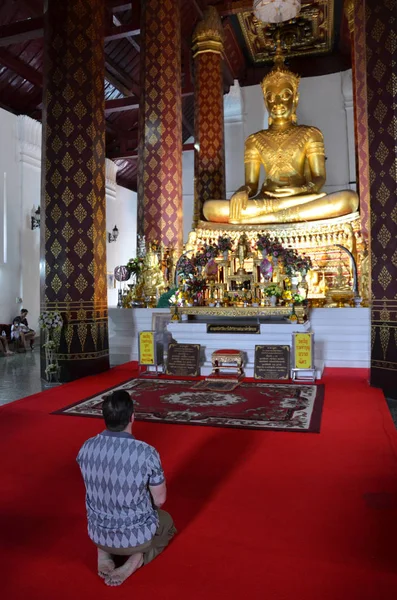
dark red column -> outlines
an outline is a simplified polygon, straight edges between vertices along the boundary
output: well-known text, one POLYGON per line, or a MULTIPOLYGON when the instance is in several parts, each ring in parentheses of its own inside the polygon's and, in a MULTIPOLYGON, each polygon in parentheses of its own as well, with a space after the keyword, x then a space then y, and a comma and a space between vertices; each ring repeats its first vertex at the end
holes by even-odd
POLYGON ((41 310, 61 310, 65 324, 62 332, 59 351, 62 382, 106 370, 109 366, 107 319, 105 194, 105 129, 104 106, 104 29, 105 3, 101 0, 48 0, 45 21, 45 80, 43 104, 43 127, 42 242, 42 277, 41 310))

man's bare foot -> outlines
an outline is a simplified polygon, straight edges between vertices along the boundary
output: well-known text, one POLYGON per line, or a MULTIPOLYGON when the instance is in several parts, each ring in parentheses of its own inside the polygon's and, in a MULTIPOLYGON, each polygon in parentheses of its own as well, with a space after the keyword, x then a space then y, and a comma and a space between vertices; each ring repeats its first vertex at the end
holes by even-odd
POLYGON ((110 554, 98 548, 98 574, 101 578, 105 579, 107 577, 113 572, 115 568, 115 564, 110 554))
POLYGON ((125 564, 118 568, 113 570, 105 579, 105 583, 109 586, 118 586, 120 585, 137 570, 143 565, 143 553, 136 553, 129 557, 125 564))

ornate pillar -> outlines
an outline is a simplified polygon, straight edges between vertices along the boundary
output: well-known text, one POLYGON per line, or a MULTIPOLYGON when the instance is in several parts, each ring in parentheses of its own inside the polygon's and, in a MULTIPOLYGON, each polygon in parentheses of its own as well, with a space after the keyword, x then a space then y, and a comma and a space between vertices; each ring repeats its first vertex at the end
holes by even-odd
POLYGON ((42 253, 41 310, 60 309, 64 320, 59 353, 62 381, 69 381, 85 375, 94 374, 109 368, 107 319, 105 193, 105 129, 104 106, 104 3, 98 0, 70 0, 63 2, 48 0, 45 21, 45 66, 43 112, 42 212, 41 239, 42 253))
POLYGON ((146 240, 157 240, 168 246, 182 247, 182 108, 181 85, 181 43, 180 4, 179 0, 141 0, 141 51, 140 55, 141 87, 139 125, 138 172, 138 234, 146 236, 146 240))
POLYGON ((365 29, 365 0, 345 0, 344 8, 350 31, 352 54, 353 87, 354 103, 356 154, 357 190, 360 197, 360 216, 362 231, 365 238, 369 242, 370 216, 369 166, 367 98, 366 50, 365 29))
POLYGON ((397 53, 395 26, 397 4, 396 0, 366 0, 365 19, 367 99, 371 222, 372 294, 372 324, 371 384, 384 389, 397 388, 397 147, 396 143, 397 131, 397 77, 396 73, 397 53))
POLYGON ((193 45, 195 92, 195 202, 193 222, 194 228, 202 214, 202 207, 205 200, 225 198, 225 164, 224 131, 223 78, 222 70, 224 34, 221 20, 215 7, 210 7, 205 10, 203 20, 199 22, 194 32, 192 41, 193 45))

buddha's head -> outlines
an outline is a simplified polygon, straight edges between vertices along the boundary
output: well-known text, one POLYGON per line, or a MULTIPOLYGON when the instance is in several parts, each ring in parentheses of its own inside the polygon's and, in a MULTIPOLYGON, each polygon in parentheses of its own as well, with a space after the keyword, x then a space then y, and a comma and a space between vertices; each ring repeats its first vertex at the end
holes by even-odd
POLYGON ((298 90, 300 77, 292 72, 284 66, 284 59, 279 40, 275 57, 275 66, 263 80, 261 85, 267 110, 269 115, 269 126, 273 123, 282 125, 289 122, 297 122, 296 111, 299 98, 298 90))

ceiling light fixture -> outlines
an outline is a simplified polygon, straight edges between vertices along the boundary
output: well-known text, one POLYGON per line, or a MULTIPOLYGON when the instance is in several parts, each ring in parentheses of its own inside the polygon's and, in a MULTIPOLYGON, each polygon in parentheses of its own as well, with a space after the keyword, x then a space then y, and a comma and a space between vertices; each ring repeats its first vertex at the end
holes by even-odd
POLYGON ((265 23, 278 23, 290 20, 297 17, 299 15, 301 7, 301 0, 254 0, 253 5, 253 11, 257 19, 265 23))

